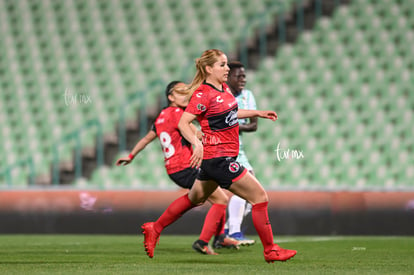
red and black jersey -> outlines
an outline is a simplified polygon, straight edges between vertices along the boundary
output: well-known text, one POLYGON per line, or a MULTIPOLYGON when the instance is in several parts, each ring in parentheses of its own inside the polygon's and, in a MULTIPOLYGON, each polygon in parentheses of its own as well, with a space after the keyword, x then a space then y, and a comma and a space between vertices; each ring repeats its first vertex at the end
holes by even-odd
POLYGON ((164 154, 165 166, 168 174, 172 174, 190 167, 190 158, 192 154, 192 149, 191 144, 186 141, 181 135, 178 128, 178 123, 183 113, 183 109, 176 107, 167 107, 159 114, 154 123, 152 128, 156 133, 160 141, 162 149, 164 154))
POLYGON ((239 146, 239 127, 237 115, 238 107, 236 99, 232 94, 227 84, 223 83, 222 87, 222 91, 207 83, 203 83, 193 94, 185 111, 196 115, 204 135, 203 140, 204 152, 203 159, 209 159, 228 156, 233 157, 238 156, 239 146))

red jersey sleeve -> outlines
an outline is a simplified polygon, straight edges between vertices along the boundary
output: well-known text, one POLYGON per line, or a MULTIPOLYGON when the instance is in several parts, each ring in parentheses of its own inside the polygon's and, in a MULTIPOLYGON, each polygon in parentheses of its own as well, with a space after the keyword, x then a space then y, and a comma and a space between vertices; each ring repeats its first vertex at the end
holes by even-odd
POLYGON ((209 100, 208 96, 204 95, 205 91, 201 90, 202 89, 197 89, 193 94, 187 107, 185 111, 192 114, 197 115, 204 114, 209 107, 209 100))

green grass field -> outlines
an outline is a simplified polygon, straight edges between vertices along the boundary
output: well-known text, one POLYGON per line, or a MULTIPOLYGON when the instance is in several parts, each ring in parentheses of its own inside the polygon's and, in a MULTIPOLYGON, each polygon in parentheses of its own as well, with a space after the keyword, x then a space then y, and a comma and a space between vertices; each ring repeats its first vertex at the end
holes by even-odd
POLYGON ((264 261, 261 243, 248 247, 243 247, 239 250, 222 249, 216 251, 221 254, 216 256, 198 254, 191 249, 191 245, 197 236, 179 236, 163 235, 155 251, 155 257, 151 259, 146 256, 142 243, 143 236, 83 235, 0 235, 0 274, 271 274, 414 274, 414 237, 282 237, 275 240, 282 246, 298 250, 298 254, 290 261, 268 264, 264 261))

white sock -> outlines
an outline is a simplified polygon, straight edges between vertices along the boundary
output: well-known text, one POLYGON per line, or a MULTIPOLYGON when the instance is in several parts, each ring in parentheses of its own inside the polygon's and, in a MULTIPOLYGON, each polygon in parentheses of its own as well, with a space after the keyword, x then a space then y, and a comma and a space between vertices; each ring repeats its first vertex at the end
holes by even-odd
POLYGON ((245 205, 245 209, 243 218, 244 217, 245 217, 250 213, 252 209, 252 205, 248 202, 246 200, 245 205))
POLYGON ((230 235, 237 232, 241 232, 241 224, 244 217, 246 201, 243 199, 235 195, 233 195, 230 199, 228 206, 228 223, 229 235, 230 235))

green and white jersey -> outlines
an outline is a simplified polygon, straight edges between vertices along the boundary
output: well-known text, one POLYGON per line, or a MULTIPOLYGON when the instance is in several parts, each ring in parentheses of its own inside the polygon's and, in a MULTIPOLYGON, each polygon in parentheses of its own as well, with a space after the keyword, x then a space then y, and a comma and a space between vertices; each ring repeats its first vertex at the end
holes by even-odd
MULTIPOLYGON (((237 101, 238 105, 238 109, 242 109, 255 110, 257 109, 256 104, 256 102, 252 92, 250 90, 244 89, 243 89, 241 93, 235 97, 237 101)), ((241 164, 249 170, 253 170, 253 169, 249 163, 246 155, 244 151, 244 149, 242 141, 242 132, 240 132, 239 139, 239 155, 237 159, 241 164)), ((239 124, 247 124, 249 120, 247 119, 239 119, 239 124)))

